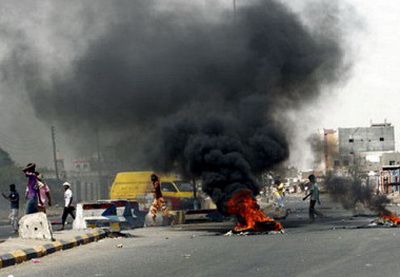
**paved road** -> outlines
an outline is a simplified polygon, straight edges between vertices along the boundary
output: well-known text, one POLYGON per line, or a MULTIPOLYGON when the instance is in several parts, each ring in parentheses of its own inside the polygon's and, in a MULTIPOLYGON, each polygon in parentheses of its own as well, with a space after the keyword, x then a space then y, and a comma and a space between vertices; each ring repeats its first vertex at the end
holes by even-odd
POLYGON ((333 276, 400 276, 400 266, 399 262, 400 254, 399 244, 400 228, 354 228, 366 225, 373 217, 364 216, 352 217, 350 212, 346 212, 334 205, 324 204, 324 213, 329 217, 313 224, 307 224, 307 204, 296 198, 286 198, 287 204, 295 212, 282 222, 288 233, 281 235, 226 236, 222 235, 231 228, 231 224, 191 224, 173 228, 146 228, 131 231, 133 238, 108 239, 70 250, 57 253, 41 259, 41 263, 26 262, 13 268, 0 270, 0 276, 11 274, 17 277, 30 276, 181 276, 308 276, 328 277, 333 276), (123 248, 118 248, 117 244, 122 244, 123 248))

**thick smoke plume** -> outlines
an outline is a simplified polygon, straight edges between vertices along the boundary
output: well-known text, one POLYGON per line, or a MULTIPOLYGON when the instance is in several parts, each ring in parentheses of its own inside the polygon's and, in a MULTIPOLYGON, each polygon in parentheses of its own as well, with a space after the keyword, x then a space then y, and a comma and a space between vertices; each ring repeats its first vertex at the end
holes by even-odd
POLYGON ((327 190, 333 200, 337 202, 342 204, 345 209, 354 210, 358 204, 362 204, 373 211, 377 212, 382 215, 386 215, 391 213, 385 208, 386 204, 390 203, 390 201, 386 195, 381 194, 377 194, 375 190, 365 182, 358 178, 359 179, 340 177, 331 175, 326 179, 324 183, 327 190))
MULTIPOLYGON (((239 19, 239 29, 233 38, 234 45, 240 47, 244 61, 236 65, 240 73, 234 74, 227 84, 218 88, 217 100, 225 100, 219 101, 204 102, 199 106, 192 106, 162 123, 158 136, 162 139, 156 156, 162 170, 167 171, 175 170, 182 173, 186 176, 200 178, 205 192, 211 196, 221 212, 226 213, 224 204, 236 193, 241 190, 251 190, 253 197, 260 192, 255 176, 264 170, 269 169, 285 160, 289 154, 289 148, 284 126, 277 118, 282 118, 283 109, 293 109, 306 101, 318 96, 321 86, 335 81, 342 64, 340 48, 338 42, 322 36, 315 36, 306 30, 295 17, 282 6, 272 1, 262 1, 259 5, 246 8, 239 19)), ((214 71, 217 80, 225 77, 214 71)), ((235 59, 231 57, 226 60, 235 59)))
MULTIPOLYGON (((98 130, 123 159, 132 163, 131 157, 161 171, 176 171, 190 178, 200 178, 204 189, 224 212, 223 203, 239 190, 249 189, 254 197, 260 190, 255 175, 287 159, 289 152, 287 131, 291 124, 285 121, 285 111, 299 108, 316 99, 324 88, 337 82, 346 70, 340 38, 336 24, 314 29, 305 26, 298 17, 280 2, 273 0, 259 0, 239 7, 235 22, 231 11, 221 11, 217 17, 210 19, 211 6, 202 11, 182 3, 171 9, 160 8, 163 1, 149 0, 130 0, 101 4, 97 1, 80 4, 82 8, 79 18, 87 34, 92 30, 90 26, 98 24, 97 20, 107 19, 108 24, 101 25, 101 30, 86 38, 83 49, 65 70, 44 71, 42 62, 28 44, 17 48, 7 61, 8 66, 2 76, 13 71, 19 71, 38 117, 48 122, 54 122, 70 133, 77 142, 98 130)), ((320 15, 330 12, 324 9, 320 15)), ((67 20, 58 16, 55 20, 67 20)))

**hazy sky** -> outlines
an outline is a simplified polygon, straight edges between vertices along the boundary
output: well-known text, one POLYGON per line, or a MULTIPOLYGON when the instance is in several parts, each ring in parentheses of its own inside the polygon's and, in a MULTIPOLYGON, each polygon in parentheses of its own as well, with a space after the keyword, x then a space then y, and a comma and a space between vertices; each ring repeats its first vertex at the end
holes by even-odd
POLYGON ((400 85, 399 79, 400 73, 400 54, 399 50, 400 34, 400 1, 378 1, 348 0, 355 8, 365 23, 364 28, 354 37, 352 44, 358 52, 354 65, 352 76, 344 87, 338 89, 338 96, 326 112, 320 113, 323 115, 322 126, 326 127, 349 126, 368 126, 371 119, 375 122, 382 122, 386 119, 397 127, 399 123, 400 115, 399 97, 400 85))
MULTIPOLYGON (((400 72, 400 54, 399 50, 400 34, 400 2, 394 1, 351 0, 337 1, 341 9, 343 18, 350 20, 346 35, 349 47, 348 51, 354 61, 350 76, 346 82, 334 89, 332 95, 309 107, 306 111, 314 116, 301 128, 318 130, 324 128, 353 127, 358 126, 365 127, 369 126, 371 121, 375 123, 390 122, 395 126, 396 151, 400 146, 400 105, 396 104, 400 101, 400 84, 399 80, 400 72), (349 11, 353 16, 348 17, 349 11)), ((300 165, 307 168, 308 157, 302 156, 304 149, 300 149, 292 158, 293 163, 299 157, 298 161, 303 160, 300 165)), ((288 1, 298 12, 305 8, 305 1, 298 0, 296 1, 288 1)), ((306 1, 311 3, 316 1, 306 1)))
MULTIPOLYGON (((349 57, 353 60, 353 67, 347 81, 330 90, 329 95, 309 105, 300 113, 293 116, 302 120, 297 123, 296 147, 293 151, 291 161, 304 168, 310 160, 310 156, 304 147, 304 140, 311 132, 319 129, 358 126, 368 126, 371 120, 376 123, 386 120, 396 127, 396 147, 399 147, 400 131, 398 97, 400 68, 400 54, 397 46, 400 41, 400 2, 393 0, 380 1, 364 0, 342 0, 336 2, 341 12, 339 20, 346 27, 343 36, 347 43, 349 57)), ((51 71, 58 71, 60 63, 65 70, 72 60, 79 58, 80 49, 85 48, 85 39, 80 40, 78 34, 90 34, 96 37, 96 31, 101 30, 108 17, 103 15, 104 22, 98 21, 92 29, 80 25, 80 20, 75 20, 73 16, 79 16, 79 5, 64 8, 51 1, 44 1, 39 5, 26 5, 30 1, 25 1, 19 6, 13 1, 4 1, 0 6, 0 24, 9 24, 13 29, 29 34, 24 38, 34 45, 38 52, 38 57, 43 58, 51 71), (71 21, 65 26, 58 26, 56 30, 50 23, 60 9, 71 15, 71 21)), ((51 150, 50 125, 36 120, 27 100, 21 93, 21 97, 15 97, 19 92, 11 89, 0 79, 0 108, 3 112, 0 133, 0 146, 10 152, 17 163, 23 164, 34 160, 49 166, 53 163, 51 150), (36 131, 30 132, 30 128, 36 131)), ((335 3, 334 1, 314 0, 281 0, 306 20, 309 15, 306 11, 316 3, 335 3)), ((57 141, 61 154, 70 160, 77 155, 69 151, 68 144, 62 133, 57 133, 57 141)), ((6 44, 0 42, 0 65, 5 67, 4 61, 9 53, 6 44)), ((216 0, 196 0, 199 7, 216 4, 216 0)), ((228 9, 232 8, 232 0, 220 0, 219 5, 228 9)), ((241 6, 249 3, 253 0, 236 0, 239 13, 241 6)), ((3 36, 8 40, 17 39, 3 30, 3 36)), ((181 3, 187 0, 165 0, 165 3, 181 3)), ((165 5, 165 8, 174 8, 174 5, 165 5)))
POLYGON ((351 76, 344 86, 337 88, 334 95, 329 102, 316 107, 316 119, 312 124, 316 129, 323 128, 352 127, 357 126, 365 127, 369 126, 371 121, 375 123, 380 123, 386 120, 395 126, 396 151, 400 146, 400 105, 396 104, 400 101, 400 54, 399 50, 400 34, 400 2, 396 1, 349 0, 345 1, 352 5, 360 17, 356 19, 361 25, 351 33, 350 42, 353 52, 354 62, 351 76))

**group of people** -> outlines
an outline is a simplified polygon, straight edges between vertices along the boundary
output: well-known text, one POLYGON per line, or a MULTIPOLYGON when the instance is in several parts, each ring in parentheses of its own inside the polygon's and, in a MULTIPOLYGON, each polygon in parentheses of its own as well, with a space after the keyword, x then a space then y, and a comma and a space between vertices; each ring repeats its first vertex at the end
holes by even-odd
MULTIPOLYGON (((40 212, 46 213, 46 206, 52 206, 52 200, 49 187, 40 173, 36 171, 36 166, 34 163, 30 163, 21 171, 23 171, 28 180, 25 192, 26 205, 25 206, 25 215, 40 212)), ((3 197, 10 201, 10 210, 9 219, 13 232, 18 232, 19 202, 20 197, 15 185, 16 184, 11 184, 9 196, 2 192, 3 197)), ((68 215, 71 215, 74 220, 76 215, 74 213, 75 209, 72 203, 73 198, 73 194, 70 188, 69 182, 63 183, 65 203, 62 218, 60 231, 64 229, 66 220, 68 215)))
MULTIPOLYGON (((52 200, 49 187, 40 173, 36 171, 36 165, 33 163, 29 163, 23 170, 28 180, 25 195, 26 200, 25 215, 40 212, 46 213, 46 206, 52 206, 52 200)), ((161 187, 158 175, 152 174, 151 179, 154 189, 154 200, 150 209, 150 213, 152 217, 155 226, 157 211, 160 209, 167 218, 172 219, 172 215, 169 214, 166 204, 161 191, 161 187)), ((10 212, 9 217, 13 232, 18 232, 19 203, 20 199, 19 194, 16 188, 15 184, 10 184, 10 194, 2 193, 3 197, 10 201, 10 212)), ((75 209, 73 205, 73 195, 70 184, 67 182, 63 182, 64 194, 64 208, 62 216, 61 228, 58 230, 64 230, 66 220, 69 214, 75 220, 75 209)))
MULTIPOLYGON (((28 180, 25 195, 26 201, 25 214, 30 214, 38 212, 46 213, 46 205, 52 206, 52 200, 49 187, 44 180, 42 175, 36 171, 36 165, 30 162, 23 170, 28 180)), ((161 210, 165 217, 172 218, 167 209, 161 190, 160 181, 157 175, 152 174, 151 179, 154 189, 154 200, 150 210, 154 226, 156 219, 157 211, 161 210)), ((319 195, 319 188, 316 182, 316 178, 313 174, 308 177, 309 183, 307 184, 309 193, 303 199, 303 201, 310 197, 309 212, 310 221, 314 221, 316 216, 322 217, 321 213, 315 210, 316 203, 320 204, 319 195)), ((9 219, 14 232, 18 232, 19 199, 19 194, 16 188, 15 184, 11 184, 9 195, 2 193, 3 197, 10 201, 10 210, 9 219)), ((73 194, 69 182, 63 183, 64 193, 64 210, 63 210, 61 226, 60 230, 64 230, 66 220, 69 214, 75 220, 75 209, 73 205, 73 194)), ((276 200, 277 208, 285 208, 283 201, 285 185, 277 179, 273 186, 272 192, 276 200)))
MULTIPOLYGON (((310 197, 309 210, 309 219, 311 223, 315 220, 316 216, 323 217, 322 213, 316 210, 315 207, 316 203, 321 204, 319 196, 320 191, 318 186, 316 182, 316 177, 312 173, 308 178, 309 182, 306 184, 307 190, 306 189, 307 194, 303 199, 303 201, 310 197)), ((285 206, 283 202, 284 192, 284 184, 279 180, 275 180, 272 190, 273 196, 274 196, 277 209, 283 209, 285 206)))

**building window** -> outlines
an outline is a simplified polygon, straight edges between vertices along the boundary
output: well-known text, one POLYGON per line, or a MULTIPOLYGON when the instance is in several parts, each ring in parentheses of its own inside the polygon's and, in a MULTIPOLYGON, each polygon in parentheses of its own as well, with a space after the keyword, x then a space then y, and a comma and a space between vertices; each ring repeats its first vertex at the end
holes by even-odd
POLYGON ((380 141, 384 141, 384 137, 380 137, 380 141))
POLYGON ((335 160, 334 163, 335 168, 336 167, 340 166, 340 161, 339 160, 335 160))
POLYGON ((353 143, 354 141, 354 139, 349 139, 349 143, 353 143))
POLYGON ((349 166, 349 160, 344 160, 343 163, 344 166, 349 166))
POLYGON ((395 165, 395 161, 394 160, 390 160, 392 161, 389 161, 389 165, 395 165))

